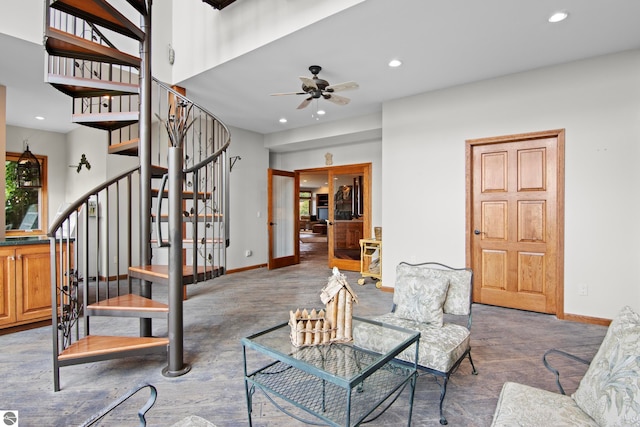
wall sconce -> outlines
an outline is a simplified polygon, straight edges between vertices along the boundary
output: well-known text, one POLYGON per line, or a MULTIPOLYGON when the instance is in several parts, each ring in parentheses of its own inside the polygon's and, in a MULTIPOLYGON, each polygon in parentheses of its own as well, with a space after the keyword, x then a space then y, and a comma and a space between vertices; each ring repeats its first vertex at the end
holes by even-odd
POLYGON ((31 153, 27 143, 26 149, 22 154, 18 161, 17 168, 18 188, 38 188, 42 187, 41 178, 41 171, 40 164, 37 158, 31 153))

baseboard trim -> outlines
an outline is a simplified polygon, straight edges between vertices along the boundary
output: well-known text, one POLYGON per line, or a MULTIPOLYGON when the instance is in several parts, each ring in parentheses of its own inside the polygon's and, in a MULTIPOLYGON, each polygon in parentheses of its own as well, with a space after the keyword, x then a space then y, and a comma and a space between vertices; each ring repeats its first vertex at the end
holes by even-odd
POLYGON ((383 287, 379 288, 382 292, 394 293, 394 289, 393 287, 389 287, 381 286, 383 287))
POLYGON ((226 270, 226 274, 229 274, 241 272, 256 269, 268 267, 267 266, 266 262, 265 264, 260 264, 252 266, 248 266, 235 269, 232 269, 226 270))
POLYGON ((565 313, 564 320, 577 322, 582 323, 593 324, 605 326, 609 326, 611 322, 611 319, 600 318, 580 315, 565 313))

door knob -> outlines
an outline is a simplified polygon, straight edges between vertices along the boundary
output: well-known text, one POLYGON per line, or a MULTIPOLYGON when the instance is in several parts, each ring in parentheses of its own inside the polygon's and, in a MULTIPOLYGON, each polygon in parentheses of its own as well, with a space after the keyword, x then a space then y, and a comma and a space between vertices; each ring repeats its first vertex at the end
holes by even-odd
POLYGON ((480 235, 482 232, 480 230, 476 229, 474 231, 475 236, 476 235, 480 235))

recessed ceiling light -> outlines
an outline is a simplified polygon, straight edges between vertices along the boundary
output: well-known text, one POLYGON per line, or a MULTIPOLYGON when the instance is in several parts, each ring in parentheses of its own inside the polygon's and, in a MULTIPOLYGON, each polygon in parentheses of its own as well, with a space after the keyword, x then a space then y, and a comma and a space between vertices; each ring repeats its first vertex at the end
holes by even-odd
POLYGON ((45 120, 45 118, 41 116, 35 116, 35 119, 38 120, 45 120))
POLYGON ((281 123, 287 123, 287 119, 285 118, 280 118, 279 121, 281 123))
POLYGON ((388 66, 394 68, 399 67, 402 65, 402 61, 401 61, 398 59, 392 59, 388 64, 388 66))
POLYGON ((323 110, 318 110, 317 113, 319 115, 324 115, 327 113, 323 110))
POLYGON ((563 11, 558 11, 560 12, 556 12, 553 14, 548 18, 548 22, 553 23, 555 23, 560 22, 564 20, 568 17, 568 13, 563 11))

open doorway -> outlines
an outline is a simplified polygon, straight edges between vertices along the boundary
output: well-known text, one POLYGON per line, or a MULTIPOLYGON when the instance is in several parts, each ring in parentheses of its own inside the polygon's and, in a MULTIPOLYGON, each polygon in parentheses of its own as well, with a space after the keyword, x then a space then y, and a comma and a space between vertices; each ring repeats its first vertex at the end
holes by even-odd
POLYGON ((327 232, 328 208, 328 173, 325 169, 321 171, 302 171, 299 175, 299 222, 300 236, 299 240, 300 252, 300 262, 310 262, 324 265, 328 264, 328 236, 327 232))
POLYGON ((371 163, 302 170, 296 170, 298 180, 299 244, 301 260, 310 259, 317 261, 325 260, 329 268, 337 267, 343 270, 360 271, 360 240, 371 235, 371 191, 370 187, 371 173, 371 163))

